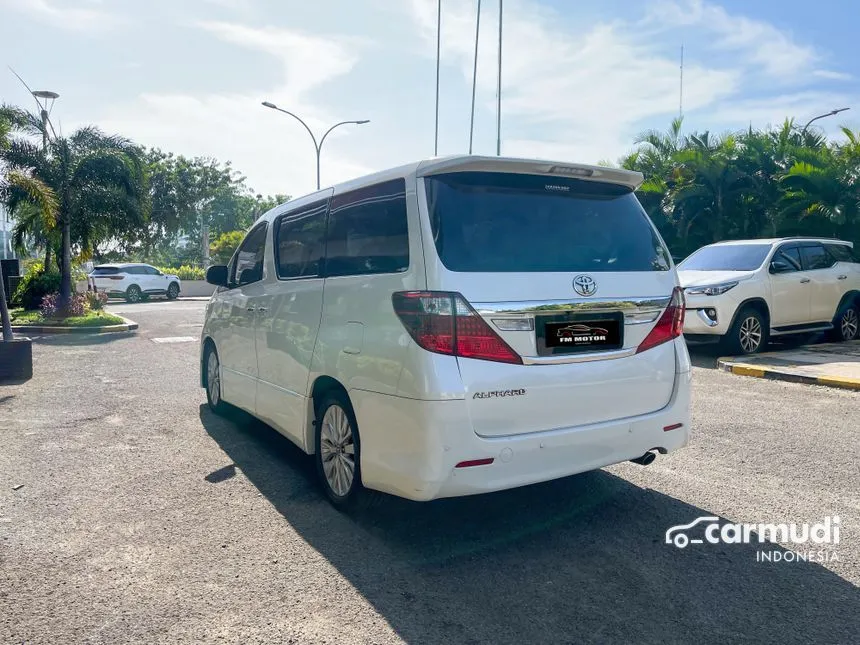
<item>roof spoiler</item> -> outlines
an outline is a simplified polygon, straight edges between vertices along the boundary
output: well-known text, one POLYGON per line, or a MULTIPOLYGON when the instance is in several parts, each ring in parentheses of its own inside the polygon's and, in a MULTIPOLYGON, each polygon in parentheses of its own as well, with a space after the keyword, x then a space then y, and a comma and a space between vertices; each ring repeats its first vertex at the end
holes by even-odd
POLYGON ((606 167, 564 162, 498 157, 476 156, 458 156, 423 161, 417 168, 416 173, 418 177, 451 172, 502 172, 578 178, 586 180, 624 185, 635 191, 642 183, 645 177, 639 172, 606 167))

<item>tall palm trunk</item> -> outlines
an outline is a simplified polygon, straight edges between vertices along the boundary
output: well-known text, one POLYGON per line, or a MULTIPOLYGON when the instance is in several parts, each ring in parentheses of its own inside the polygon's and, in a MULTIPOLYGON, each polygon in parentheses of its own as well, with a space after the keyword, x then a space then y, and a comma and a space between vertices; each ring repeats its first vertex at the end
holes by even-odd
POLYGON ((49 240, 46 245, 44 265, 44 269, 46 272, 51 270, 52 252, 52 246, 49 240))
POLYGON ((70 224, 68 214, 64 213, 62 219, 62 251, 61 274, 61 284, 60 293, 61 307, 65 309, 71 298, 72 291, 71 272, 70 224))

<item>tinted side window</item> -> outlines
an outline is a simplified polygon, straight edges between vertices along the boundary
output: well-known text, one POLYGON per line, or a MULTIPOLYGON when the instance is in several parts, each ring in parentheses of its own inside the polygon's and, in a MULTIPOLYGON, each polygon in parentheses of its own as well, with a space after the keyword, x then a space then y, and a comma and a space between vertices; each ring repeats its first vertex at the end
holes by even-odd
POLYGON ((822 245, 815 245, 813 246, 806 246, 802 247, 803 266, 807 270, 825 269, 831 267, 835 262, 822 245))
POLYGON ((326 276, 333 276, 401 272, 408 270, 409 260, 405 179, 397 179, 333 197, 331 203, 326 252, 326 276))
POLYGON ((274 231, 275 237, 276 265, 279 278, 293 278, 317 276, 321 275, 322 261, 325 245, 325 217, 328 205, 326 201, 308 206, 280 217, 276 222, 274 231))
POLYGON ((837 262, 853 262, 857 261, 853 258, 851 247, 841 244, 829 244, 825 246, 830 254, 832 255, 837 262))
POLYGON ((127 267, 125 270, 126 273, 132 275, 140 275, 144 274, 143 268, 138 266, 134 266, 132 267, 127 267))
POLYGON ((262 279, 265 244, 267 225, 263 223, 248 234, 237 251, 234 269, 235 273, 231 277, 231 282, 236 284, 243 285, 258 281, 262 279))
POLYGON ((780 260, 785 262, 792 267, 795 272, 801 270, 801 259, 800 252, 798 247, 783 247, 778 250, 773 259, 774 260, 780 260))
POLYGON ((149 275, 159 275, 159 271, 153 267, 143 267, 144 272, 149 275))

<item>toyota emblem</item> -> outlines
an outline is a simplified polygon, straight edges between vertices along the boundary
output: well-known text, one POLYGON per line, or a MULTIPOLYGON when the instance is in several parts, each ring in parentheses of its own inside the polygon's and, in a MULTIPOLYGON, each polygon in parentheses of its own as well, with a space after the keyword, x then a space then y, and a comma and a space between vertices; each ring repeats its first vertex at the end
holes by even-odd
POLYGON ((597 285, 594 279, 588 275, 578 275, 573 280, 573 289, 580 295, 586 297, 594 295, 597 290, 597 285))

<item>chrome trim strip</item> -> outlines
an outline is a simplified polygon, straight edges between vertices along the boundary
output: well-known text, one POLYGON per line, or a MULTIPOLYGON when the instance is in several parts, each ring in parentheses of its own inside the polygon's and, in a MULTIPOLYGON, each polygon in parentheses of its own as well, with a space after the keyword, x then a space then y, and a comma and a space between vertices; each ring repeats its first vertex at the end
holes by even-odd
POLYGON ((507 302, 472 303, 473 308, 481 315, 514 314, 531 314, 561 312, 620 311, 627 313, 640 313, 665 309, 671 301, 671 296, 655 297, 624 299, 585 299, 507 302))
POLYGON ((705 312, 703 309, 697 309, 696 312, 697 315, 702 322, 709 327, 715 327, 719 324, 716 320, 712 320, 705 312))
POLYGON ((627 349, 579 354, 552 356, 534 357, 522 356, 523 365, 547 365, 577 363, 611 360, 625 358, 635 355, 637 348, 633 347, 627 349))

